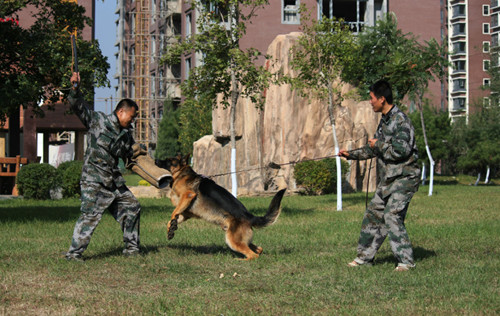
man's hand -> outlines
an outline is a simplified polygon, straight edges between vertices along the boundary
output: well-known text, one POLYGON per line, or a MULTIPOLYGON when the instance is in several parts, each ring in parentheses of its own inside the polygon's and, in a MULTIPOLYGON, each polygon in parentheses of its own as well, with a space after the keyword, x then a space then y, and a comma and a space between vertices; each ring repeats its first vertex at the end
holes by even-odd
POLYGON ((147 153, 147 152, 146 148, 145 148, 138 143, 134 143, 132 146, 132 150, 133 152, 132 156, 132 160, 136 159, 139 156, 148 154, 147 153))
POLYGON ((370 147, 373 148, 374 148, 375 145, 378 139, 369 139, 368 142, 370 147))
POLYGON ((80 81, 80 77, 79 72, 73 72, 72 77, 71 75, 70 81, 72 85, 72 89, 75 90, 77 90, 79 87, 80 81))
POLYGON ((349 154, 346 150, 342 149, 343 150, 339 150, 338 155, 341 157, 345 157, 345 158, 349 157, 349 154))

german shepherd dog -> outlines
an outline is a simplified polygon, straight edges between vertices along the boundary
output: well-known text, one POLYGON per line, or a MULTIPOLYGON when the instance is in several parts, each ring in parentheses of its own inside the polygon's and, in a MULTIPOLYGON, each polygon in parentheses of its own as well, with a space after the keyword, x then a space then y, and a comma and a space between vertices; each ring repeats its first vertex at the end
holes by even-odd
POLYGON ((170 198, 175 208, 167 225, 168 239, 172 239, 178 224, 191 218, 200 218, 220 226, 225 231, 226 243, 233 250, 244 255, 246 260, 256 259, 263 251, 262 247, 257 246, 252 243, 253 232, 252 228, 261 228, 275 223, 281 211, 281 201, 286 189, 280 190, 273 198, 266 214, 260 217, 255 216, 248 211, 243 204, 224 188, 216 184, 213 180, 199 175, 188 165, 189 155, 183 157, 179 156, 163 160, 157 160, 156 164, 160 167, 169 170, 173 176, 172 188, 170 194, 170 198))

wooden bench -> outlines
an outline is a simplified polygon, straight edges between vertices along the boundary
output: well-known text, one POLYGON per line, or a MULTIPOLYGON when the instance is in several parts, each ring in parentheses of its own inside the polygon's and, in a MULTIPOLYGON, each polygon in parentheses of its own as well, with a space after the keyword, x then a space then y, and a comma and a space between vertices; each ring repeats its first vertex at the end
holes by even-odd
POLYGON ((15 178, 20 169, 21 164, 28 164, 28 158, 22 158, 18 155, 15 157, 0 157, 0 177, 14 177, 14 186, 12 190, 12 195, 16 196, 18 195, 17 186, 15 182, 15 178))

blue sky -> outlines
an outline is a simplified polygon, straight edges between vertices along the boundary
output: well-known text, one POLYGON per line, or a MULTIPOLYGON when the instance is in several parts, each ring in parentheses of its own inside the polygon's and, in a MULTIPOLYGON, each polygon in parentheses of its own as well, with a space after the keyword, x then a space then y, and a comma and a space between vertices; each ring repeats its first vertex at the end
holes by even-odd
POLYGON ((111 88, 95 88, 95 110, 104 112, 109 114, 115 106, 118 101, 113 87, 118 83, 113 77, 116 71, 116 61, 114 55, 116 51, 115 43, 116 41, 116 27, 115 22, 118 17, 115 13, 116 5, 116 0, 96 0, 95 3, 96 7, 95 28, 95 36, 98 41, 103 54, 103 55, 108 57, 108 62, 110 65, 108 72, 108 78, 111 84, 111 88), (111 104, 111 96, 113 100, 111 104))

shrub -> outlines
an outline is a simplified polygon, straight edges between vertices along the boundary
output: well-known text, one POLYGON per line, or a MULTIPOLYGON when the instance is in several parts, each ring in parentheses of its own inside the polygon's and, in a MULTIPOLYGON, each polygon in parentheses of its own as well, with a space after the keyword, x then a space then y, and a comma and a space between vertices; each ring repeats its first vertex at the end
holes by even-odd
POLYGON ((23 166, 20 170, 17 176, 17 182, 19 193, 27 199, 50 199, 50 190, 55 188, 60 182, 60 178, 56 168, 49 164, 45 163, 38 164, 34 163, 23 166))
POLYGON ((67 161, 62 163, 58 166, 57 170, 61 179, 63 194, 64 197, 79 197, 81 193, 80 184, 80 180, 82 171, 83 161, 67 161))
MULTIPOLYGON (((297 184, 305 189, 306 194, 312 195, 317 194, 324 194, 336 192, 336 185, 337 181, 336 176, 336 162, 334 158, 328 158, 317 161, 305 161, 296 164, 294 168, 294 176, 297 184)), ((341 163, 341 172, 343 177, 344 177, 349 168, 348 163, 342 160, 341 163)))

